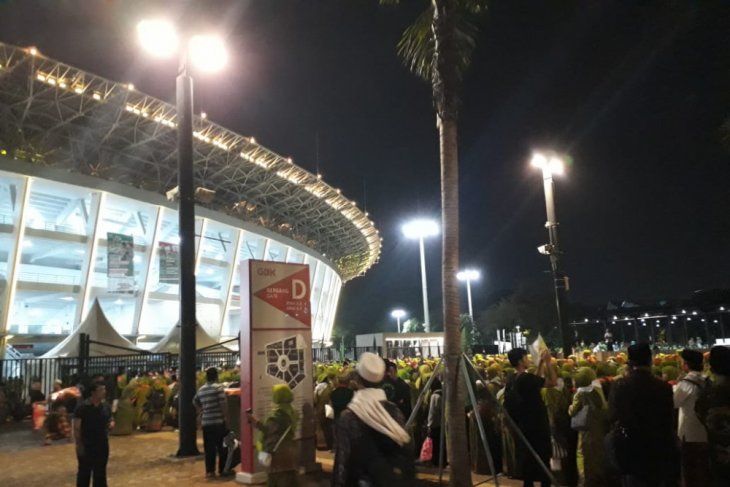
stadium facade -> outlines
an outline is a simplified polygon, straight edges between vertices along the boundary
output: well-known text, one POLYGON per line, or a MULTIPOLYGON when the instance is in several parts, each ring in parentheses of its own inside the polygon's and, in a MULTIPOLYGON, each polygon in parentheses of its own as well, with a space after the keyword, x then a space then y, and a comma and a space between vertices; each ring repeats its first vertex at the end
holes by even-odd
MULTIPOLYGON (((176 186, 176 114, 173 106, 138 92, 129 85, 113 82, 49 59, 32 48, 22 48, 0 43, 0 340, 20 343, 57 341, 79 324, 96 298, 119 333, 150 345, 177 323, 179 314, 177 270, 178 219, 176 203, 168 198, 176 186)), ((366 272, 378 260, 382 241, 367 213, 321 179, 247 137, 233 133, 204 118, 194 118, 194 159, 196 186, 205 190, 196 207, 197 320, 210 335, 222 339, 237 336, 240 316, 239 263, 247 258, 310 264, 314 341, 329 342, 342 284, 366 272)))

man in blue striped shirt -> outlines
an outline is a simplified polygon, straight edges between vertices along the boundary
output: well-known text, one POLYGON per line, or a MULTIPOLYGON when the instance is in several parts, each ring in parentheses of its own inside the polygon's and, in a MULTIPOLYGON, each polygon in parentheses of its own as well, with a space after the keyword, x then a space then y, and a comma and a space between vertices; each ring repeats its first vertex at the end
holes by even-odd
POLYGON ((215 476, 216 455, 218 457, 219 475, 229 475, 224 469, 225 463, 223 440, 226 433, 228 420, 225 395, 222 385, 218 383, 218 372, 215 367, 211 367, 206 370, 206 383, 198 391, 193 400, 194 405, 201 415, 201 422, 203 431, 206 477, 211 478, 215 476))

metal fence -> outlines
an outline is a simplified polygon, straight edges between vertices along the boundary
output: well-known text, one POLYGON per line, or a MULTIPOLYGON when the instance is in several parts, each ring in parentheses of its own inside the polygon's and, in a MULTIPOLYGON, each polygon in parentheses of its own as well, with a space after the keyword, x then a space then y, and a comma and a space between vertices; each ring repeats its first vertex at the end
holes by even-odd
MULTIPOLYGON (((0 383, 4 383, 4 390, 18 396, 24 403, 28 401, 31 388, 36 383, 42 393, 47 395, 52 391, 54 380, 61 380, 65 386, 78 383, 82 379, 98 376, 112 376, 122 373, 133 374, 151 371, 164 371, 179 368, 179 355, 169 353, 152 353, 109 356, 80 357, 30 358, 19 358, 0 360, 0 383)), ((196 355, 197 368, 202 369, 212 366, 232 368, 240 364, 238 352, 201 352, 196 355)))
MULTIPOLYGON (((153 371, 160 372, 179 368, 179 355, 170 353, 146 353, 107 356, 37 358, 15 358, 0 360, 0 383, 4 384, 5 392, 12 390, 14 394, 21 397, 23 402, 27 402, 32 385, 38 383, 41 392, 47 395, 52 389, 55 380, 61 380, 65 386, 77 383, 81 380, 98 376, 111 376, 124 373, 133 375, 153 371)), ((312 362, 341 362, 345 360, 355 360, 364 352, 372 352, 389 359, 440 356, 443 349, 435 347, 408 347, 404 348, 388 347, 384 351, 383 347, 349 347, 343 350, 332 347, 312 348, 312 362)), ((199 371, 211 366, 225 368, 233 368, 240 365, 240 357, 238 352, 230 351, 203 352, 196 353, 196 367, 199 371)))

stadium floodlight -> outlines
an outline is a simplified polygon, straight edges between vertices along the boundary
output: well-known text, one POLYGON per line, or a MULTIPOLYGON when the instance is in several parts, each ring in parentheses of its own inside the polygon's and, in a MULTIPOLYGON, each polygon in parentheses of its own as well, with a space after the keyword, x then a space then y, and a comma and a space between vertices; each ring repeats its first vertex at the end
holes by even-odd
POLYGON ((440 231, 438 223, 433 220, 427 219, 416 219, 404 224, 402 228, 403 233, 406 238, 415 239, 421 239, 432 236, 438 235, 440 231))
POLYGON ((180 271, 179 299, 180 303, 180 372, 179 447, 177 456, 198 456, 195 419, 192 400, 195 393, 196 319, 195 239, 195 197, 209 202, 216 196, 212 190, 195 191, 195 174, 193 164, 193 139, 196 135, 193 130, 193 82, 189 67, 190 63, 202 71, 216 71, 223 67, 227 58, 221 39, 209 36, 195 36, 188 38, 182 48, 178 48, 176 29, 170 22, 162 20, 143 20, 137 26, 137 33, 144 49, 156 57, 168 57, 177 52, 180 62, 176 84, 178 156, 178 179, 177 192, 169 191, 168 198, 177 196, 178 208, 180 271))
POLYGON ((190 39, 188 48, 189 52, 189 58, 194 65, 200 70, 204 72, 216 72, 221 70, 226 64, 228 60, 228 55, 223 41, 220 37, 212 35, 196 35, 190 39))
POLYGON ((402 309, 395 309, 391 312, 391 316, 396 319, 397 323, 397 329, 398 333, 401 333, 401 319, 406 316, 406 312, 402 309))
POLYGON ((566 356, 572 347, 572 341, 568 323, 567 306, 568 277, 563 272, 561 262, 562 252, 559 247, 558 232, 558 223, 555 209, 553 176, 565 174, 565 164, 563 159, 553 152, 534 152, 530 164, 542 171, 546 206, 547 220, 545 226, 548 230, 549 236, 549 244, 538 248, 538 252, 549 256, 555 289, 557 311, 563 351, 566 356))
POLYGON ((426 332, 430 332, 430 323, 428 305, 427 285, 426 274, 425 258, 424 239, 433 236, 438 235, 440 231, 438 223, 433 220, 427 219, 415 219, 403 225, 402 230, 405 237, 411 239, 419 239, 421 267, 422 289, 424 320, 424 327, 426 332))
POLYGON ((175 28, 171 22, 163 19, 146 19, 139 22, 137 26, 138 37, 144 49, 153 56, 161 58, 167 58, 176 53, 178 46, 178 38, 175 28))
POLYGON ((466 282, 467 287, 468 307, 469 314, 472 324, 474 319, 473 316, 472 298, 471 291, 471 282, 475 281, 480 279, 480 271, 475 269, 466 269, 457 273, 457 278, 459 281, 466 282))

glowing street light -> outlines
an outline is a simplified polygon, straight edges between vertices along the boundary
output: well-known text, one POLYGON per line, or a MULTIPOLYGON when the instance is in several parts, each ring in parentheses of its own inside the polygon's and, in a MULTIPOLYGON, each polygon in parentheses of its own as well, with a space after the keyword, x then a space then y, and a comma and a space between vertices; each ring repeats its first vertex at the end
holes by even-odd
POLYGON ((161 19, 146 19, 139 22, 137 26, 138 36, 141 44, 146 51, 154 57, 163 58, 168 58, 177 52, 178 44, 178 38, 175 28, 171 22, 161 19))
POLYGON ((182 45, 183 49, 179 50, 180 44, 176 30, 172 23, 163 19, 146 19, 138 23, 137 28, 139 40, 143 48, 151 55, 158 58, 168 58, 177 53, 181 59, 181 69, 183 62, 187 66, 188 62, 192 63, 196 69, 202 72, 215 72, 220 70, 227 64, 228 56, 223 40, 217 35, 195 35, 191 37, 182 45))
POLYGON ((561 267, 561 260, 562 252, 559 247, 558 232, 558 223, 555 210, 553 175, 562 175, 565 171, 565 164, 562 158, 553 153, 534 152, 531 161, 532 166, 541 170, 543 177, 547 219, 545 226, 548 230, 549 236, 549 244, 538 247, 540 254, 549 255, 556 297, 556 303, 564 357, 572 351, 572 341, 569 329, 567 311, 567 297, 568 279, 561 267))
POLYGON ((425 258, 424 239, 430 237, 438 235, 440 231, 438 223, 432 220, 426 219, 416 219, 405 224, 402 228, 403 233, 406 238, 419 240, 421 267, 422 288, 424 315, 424 328, 426 332, 430 332, 430 324, 428 304, 425 258))
POLYGON ((195 269, 195 203, 193 155, 193 81, 188 69, 191 65, 202 71, 212 71, 222 69, 228 57, 221 39, 209 36, 194 36, 179 43, 175 27, 168 20, 141 20, 137 26, 139 41, 147 52, 156 57, 169 57, 176 54, 180 57, 176 84, 177 131, 178 145, 178 168, 180 283, 180 359, 179 442, 177 457, 198 455, 195 414, 193 405, 196 383, 196 292, 195 269))
POLYGON ((397 330, 400 335, 401 332, 401 319, 406 316, 406 312, 402 309, 395 309, 391 312, 391 316, 396 319, 397 323, 397 330))
POLYGON ((457 278, 459 281, 466 282, 467 290, 468 305, 469 315, 472 322, 474 322, 472 305, 471 284, 472 281, 480 280, 480 271, 473 269, 466 269, 457 273, 457 278))

